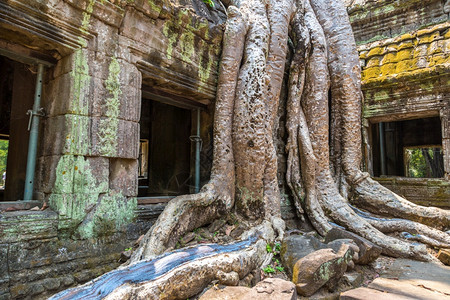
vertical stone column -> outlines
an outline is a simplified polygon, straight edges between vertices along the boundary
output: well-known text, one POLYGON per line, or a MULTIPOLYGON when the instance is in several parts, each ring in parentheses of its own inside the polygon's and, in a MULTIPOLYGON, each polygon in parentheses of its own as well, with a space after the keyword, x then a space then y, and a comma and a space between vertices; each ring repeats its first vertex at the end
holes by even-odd
POLYGON ((136 199, 138 186, 137 173, 137 164, 139 141, 140 96, 141 77, 135 66, 117 54, 118 49, 117 32, 99 22, 96 29, 106 33, 96 44, 96 51, 86 48, 81 48, 59 61, 46 87, 45 107, 49 117, 45 120, 44 139, 39 160, 37 188, 41 198, 46 200, 52 208, 60 214, 59 230, 85 239, 116 232, 132 220, 136 206, 136 199))

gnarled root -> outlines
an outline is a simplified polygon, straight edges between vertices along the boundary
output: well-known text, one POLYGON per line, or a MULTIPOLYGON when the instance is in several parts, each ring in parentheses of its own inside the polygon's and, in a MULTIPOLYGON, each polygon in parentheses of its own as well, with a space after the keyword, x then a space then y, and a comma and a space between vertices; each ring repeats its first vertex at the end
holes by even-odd
POLYGON ((205 188, 198 194, 180 196, 170 201, 156 222, 152 227, 145 235, 140 247, 134 252, 130 260, 131 263, 146 259, 150 259, 162 253, 168 248, 173 247, 183 234, 196 228, 212 222, 226 211, 226 201, 221 201, 214 189, 209 186, 205 186, 205 188))
POLYGON ((151 260, 144 260, 118 269, 105 274, 100 277, 81 286, 64 291, 52 297, 51 300, 62 299, 186 299, 199 293, 212 281, 216 279, 222 282, 224 278, 235 285, 251 271, 261 266, 267 255, 266 249, 267 239, 274 238, 274 233, 269 222, 265 222, 251 231, 245 233, 243 241, 227 245, 205 244, 174 251, 158 256, 151 260))
MULTIPOLYGON (((360 110, 357 60, 353 60, 353 49, 345 38, 351 35, 350 24, 345 24, 347 16, 344 9, 338 10, 331 16, 323 11, 334 10, 342 4, 337 1, 311 0, 312 6, 305 0, 304 24, 310 37, 311 46, 304 44, 309 39, 296 34, 298 44, 303 43, 302 47, 297 47, 291 67, 290 90, 288 102, 288 121, 289 139, 288 180, 291 186, 299 185, 291 180, 301 177, 297 173, 301 164, 302 184, 306 190, 306 199, 302 204, 316 230, 322 234, 330 229, 328 218, 380 246, 385 254, 397 257, 411 257, 422 260, 432 260, 424 245, 410 243, 384 234, 378 230, 376 224, 356 214, 349 205, 347 200, 348 188, 344 194, 340 194, 341 182, 335 183, 330 170, 329 144, 328 91, 331 81, 331 90, 341 114, 340 123, 345 127, 340 134, 344 140, 341 156, 342 170, 351 185, 359 182, 355 180, 360 172, 355 165, 359 167, 359 121, 360 110), (298 140, 298 152, 292 149, 298 140), (320 209, 311 210, 311 205, 315 205, 320 209), (304 86, 300 81, 304 80, 304 86)), ((420 227, 435 238, 439 236, 437 243, 445 244, 444 233, 433 231, 427 227, 420 227)), ((301 13, 300 20, 296 19, 293 28, 301 26, 301 13)), ((372 190, 368 194, 377 194, 378 190, 372 190)), ((302 198, 298 193, 296 198, 302 198)))
POLYGON ((367 175, 361 175, 362 178, 353 184, 353 188, 354 196, 351 202, 355 205, 377 214, 388 215, 422 223, 441 230, 445 230, 450 228, 450 211, 434 207, 426 207, 414 204, 394 193, 372 179, 367 175))

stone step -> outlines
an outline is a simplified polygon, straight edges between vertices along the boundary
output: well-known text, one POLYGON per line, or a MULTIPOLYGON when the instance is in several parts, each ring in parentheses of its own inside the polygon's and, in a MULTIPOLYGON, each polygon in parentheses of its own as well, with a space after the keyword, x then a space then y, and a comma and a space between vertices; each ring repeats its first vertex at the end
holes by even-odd
POLYGON ((380 291, 364 287, 361 287, 356 289, 350 290, 340 294, 340 300, 407 300, 416 299, 418 298, 413 298, 401 295, 394 294, 380 291))
POLYGON ((418 286, 408 283, 397 280, 389 279, 380 277, 376 279, 371 283, 369 284, 369 288, 381 291, 413 298, 415 299, 432 300, 450 300, 450 296, 444 294, 436 291, 431 290, 418 286))
POLYGON ((450 300, 450 296, 437 291, 430 290, 425 288, 397 280, 382 278, 377 278, 367 287, 362 287, 345 292, 340 294, 340 299, 345 300, 364 300, 368 299, 373 300, 400 300, 409 299, 432 300, 450 300))

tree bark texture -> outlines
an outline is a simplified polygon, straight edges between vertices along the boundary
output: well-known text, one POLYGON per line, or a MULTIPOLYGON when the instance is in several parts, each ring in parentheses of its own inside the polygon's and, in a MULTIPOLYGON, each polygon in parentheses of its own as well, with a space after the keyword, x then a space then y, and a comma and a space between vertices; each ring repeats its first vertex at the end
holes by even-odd
POLYGON ((320 235, 324 235, 337 224, 366 238, 383 248, 385 255, 431 259, 424 246, 383 234, 394 231, 413 231, 421 236, 420 242, 449 247, 448 233, 442 232, 450 227, 450 212, 445 210, 415 205, 381 186, 360 169, 362 164, 361 81, 358 53, 346 10, 341 0, 229 0, 228 17, 223 42, 223 50, 219 73, 214 126, 214 159, 210 182, 197 194, 181 196, 171 201, 132 258, 133 262, 154 257, 174 245, 182 234, 208 223, 220 216, 233 211, 243 218, 254 221, 271 220, 275 230, 282 236, 284 223, 280 220, 280 194, 277 175, 277 159, 274 142, 278 120, 276 119, 290 39, 293 45, 289 71, 287 109, 287 182, 292 191, 298 213, 307 216, 320 235), (373 213, 401 218, 388 220, 360 214, 349 203, 373 213))

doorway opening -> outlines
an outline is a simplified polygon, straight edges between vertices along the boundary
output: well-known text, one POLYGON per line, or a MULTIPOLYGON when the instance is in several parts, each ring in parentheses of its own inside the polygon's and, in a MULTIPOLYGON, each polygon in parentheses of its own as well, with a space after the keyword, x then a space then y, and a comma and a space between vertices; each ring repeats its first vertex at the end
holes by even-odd
POLYGON ((439 117, 425 118, 391 122, 384 122, 371 124, 372 145, 373 157, 373 171, 375 178, 383 175, 390 176, 399 176, 421 178, 440 178, 444 176, 444 168, 442 144, 442 135, 441 122, 439 117))
POLYGON ((0 56, 0 170, 1 174, 0 183, 0 201, 14 201, 23 199, 24 193, 29 136, 28 129, 28 120, 27 111, 33 107, 36 75, 29 65, 10 59, 4 56, 0 56))
POLYGON ((162 196, 171 197, 189 193, 192 185, 191 168, 191 110, 182 108, 157 101, 152 96, 148 96, 142 99, 141 106, 140 133, 139 174, 139 197, 147 197, 162 196))

